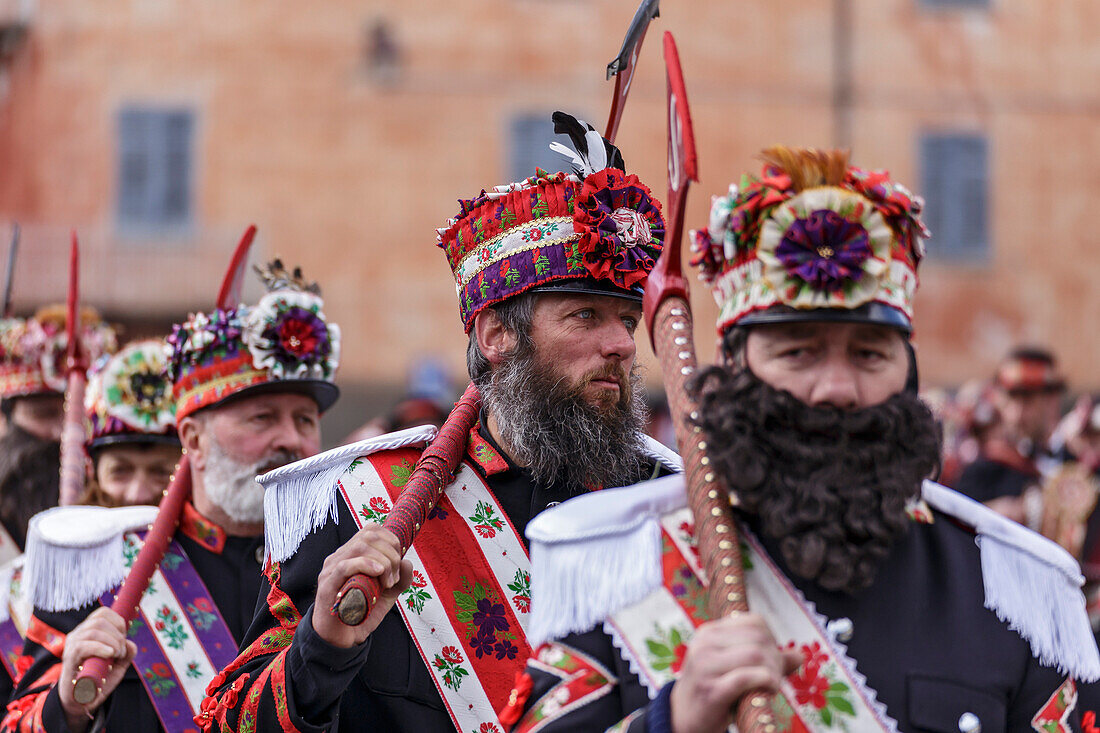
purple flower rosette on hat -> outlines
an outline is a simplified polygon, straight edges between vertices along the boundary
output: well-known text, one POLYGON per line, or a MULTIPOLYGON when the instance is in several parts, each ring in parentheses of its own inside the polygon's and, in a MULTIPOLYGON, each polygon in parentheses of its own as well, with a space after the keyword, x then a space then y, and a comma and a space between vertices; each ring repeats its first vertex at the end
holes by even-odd
POLYGON ((860 223, 847 220, 832 210, 817 210, 791 224, 776 249, 776 255, 790 274, 800 279, 816 290, 830 293, 842 289, 847 283, 859 280, 863 275, 862 265, 871 255, 868 233, 860 223))
POLYGON ((882 216, 870 202, 858 195, 837 187, 821 187, 807 190, 777 206, 761 230, 759 256, 764 268, 764 278, 783 304, 797 308, 842 307, 852 308, 872 299, 888 269, 891 256, 892 232, 882 216))

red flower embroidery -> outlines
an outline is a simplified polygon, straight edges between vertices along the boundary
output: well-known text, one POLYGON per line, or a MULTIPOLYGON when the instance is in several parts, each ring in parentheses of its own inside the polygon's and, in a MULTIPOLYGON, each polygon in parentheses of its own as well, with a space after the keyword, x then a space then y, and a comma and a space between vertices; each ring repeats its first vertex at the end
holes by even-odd
POLYGON ((369 505, 372 510, 377 513, 387 513, 391 511, 391 508, 388 502, 382 497, 374 497, 369 500, 369 505))
POLYGON ((280 345, 287 352, 299 357, 311 354, 317 348, 318 340, 312 324, 296 319, 287 318, 279 326, 278 330, 280 345))
POLYGON ((500 729, 493 723, 486 722, 481 724, 478 733, 500 733, 500 729))
MULTIPOLYGON (((34 660, 33 656, 29 655, 24 655, 17 658, 15 666, 17 677, 20 678, 27 672, 33 664, 34 660)), ((18 679, 14 681, 18 682, 18 679)))
POLYGON ((458 649, 453 646, 443 647, 442 654, 443 659, 453 664, 461 663, 463 659, 458 649))
POLYGON ((155 622, 155 628, 157 631, 161 631, 165 629, 165 625, 162 620, 160 622, 159 620, 155 622))
POLYGON ((530 598, 522 595, 514 595, 512 599, 517 608, 524 613, 528 613, 530 610, 530 598))
POLYGON ((816 672, 828 661, 827 655, 823 652, 819 642, 815 642, 811 645, 802 645, 801 651, 803 656, 803 666, 816 672))
POLYGON ((683 664, 687 651, 688 646, 684 643, 680 643, 673 651, 674 659, 670 666, 670 671, 674 674, 678 674, 683 664))
POLYGON ((412 586, 419 588, 423 588, 427 586, 426 580, 422 574, 418 571, 414 571, 413 575, 412 586))
POLYGON ((825 693, 829 688, 829 681, 819 674, 820 668, 816 666, 805 665, 787 678, 795 692, 796 701, 800 705, 812 704, 816 709, 824 709, 827 704, 825 693))
POLYGON ((208 599, 200 597, 194 601, 194 606, 199 610, 205 612, 213 612, 213 607, 211 603, 208 599))
POLYGON ((496 529, 489 525, 483 524, 479 524, 474 526, 479 535, 486 538, 490 538, 495 537, 496 529))
POLYGON ((154 673, 159 677, 168 677, 171 673, 170 669, 165 664, 161 663, 154 663, 151 668, 154 673))

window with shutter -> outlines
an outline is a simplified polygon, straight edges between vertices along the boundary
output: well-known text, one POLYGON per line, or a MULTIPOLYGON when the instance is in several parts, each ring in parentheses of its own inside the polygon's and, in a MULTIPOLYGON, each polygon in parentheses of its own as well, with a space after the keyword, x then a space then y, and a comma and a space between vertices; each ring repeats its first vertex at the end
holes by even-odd
POLYGON ((924 220, 933 235, 927 246, 932 258, 980 264, 990 259, 988 143, 984 135, 968 133, 924 133, 920 139, 921 193, 925 199, 924 220))
POLYGON ((971 8, 984 9, 990 7, 990 0, 919 0, 921 6, 933 9, 964 9, 971 8))
POLYGON ((558 141, 570 147, 573 146, 566 135, 555 135, 551 118, 552 111, 519 114, 512 118, 510 124, 510 139, 509 182, 516 182, 534 175, 536 166, 552 173, 562 170, 572 170, 572 163, 563 156, 550 150, 549 146, 552 141, 558 141))
POLYGON ((121 110, 118 115, 118 181, 117 218, 119 229, 128 234, 145 235, 179 234, 187 231, 192 226, 193 208, 193 153, 194 113, 188 109, 132 106, 121 110))

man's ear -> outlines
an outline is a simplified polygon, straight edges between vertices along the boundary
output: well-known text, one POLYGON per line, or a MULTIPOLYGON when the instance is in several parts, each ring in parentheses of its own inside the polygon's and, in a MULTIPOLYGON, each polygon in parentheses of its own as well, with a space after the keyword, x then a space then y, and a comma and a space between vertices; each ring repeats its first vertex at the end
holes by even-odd
POLYGON ((184 454, 188 455, 193 468, 202 471, 205 467, 205 446, 204 433, 206 429, 205 420, 189 415, 178 421, 177 431, 184 454))
POLYGON ((475 319, 474 326, 474 333, 479 349, 492 366, 496 367, 501 364, 516 345, 516 337, 515 333, 505 328, 497 312, 491 308, 486 308, 479 313, 475 319))

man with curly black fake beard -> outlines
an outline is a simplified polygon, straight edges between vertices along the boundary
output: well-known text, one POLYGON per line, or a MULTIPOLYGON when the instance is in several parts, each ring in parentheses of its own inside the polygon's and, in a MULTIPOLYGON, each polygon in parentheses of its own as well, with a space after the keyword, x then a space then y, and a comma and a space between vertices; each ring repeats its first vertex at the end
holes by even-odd
POLYGON ((1100 677, 1100 660, 1085 617, 1077 563, 1052 543, 931 480, 939 469, 940 433, 929 410, 918 397, 912 307, 924 235, 919 199, 884 174, 848 166, 847 153, 773 148, 764 152, 765 172, 714 200, 708 229, 694 233, 696 259, 720 306, 720 364, 698 371, 688 388, 711 479, 727 490, 741 534, 746 594, 752 612, 708 619, 704 567, 680 475, 572 500, 537 518, 527 529, 536 563, 531 637, 541 645, 514 689, 515 703, 500 716, 514 731, 632 731, 702 733, 726 731, 738 700, 754 689, 774 694, 763 710, 763 731, 1079 731, 1078 684, 1100 677))

